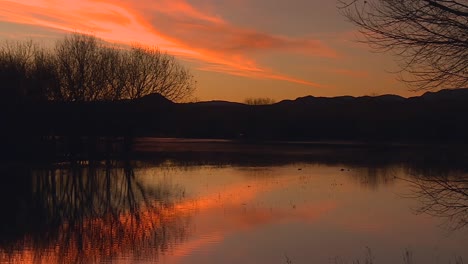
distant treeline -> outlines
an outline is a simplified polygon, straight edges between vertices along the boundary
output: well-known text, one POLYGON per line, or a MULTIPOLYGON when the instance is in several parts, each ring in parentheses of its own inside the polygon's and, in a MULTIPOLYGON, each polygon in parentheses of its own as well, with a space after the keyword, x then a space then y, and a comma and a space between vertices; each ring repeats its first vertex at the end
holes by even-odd
POLYGON ((155 93, 138 99, 107 102, 46 102, 27 105, 8 110, 3 109, 4 124, 2 133, 22 138, 26 138, 32 135, 51 136, 127 136, 138 137, 142 136, 196 138, 215 138, 236 139, 244 141, 273 140, 343 141, 380 142, 417 142, 468 143, 468 89, 442 91, 408 99, 392 95, 373 97, 345 97, 327 98, 307 97, 284 101, 269 105, 248 105, 239 103, 221 102, 175 103, 155 93))
POLYGON ((243 102, 248 105, 268 105, 276 103, 277 102, 273 99, 265 97, 261 97, 259 98, 248 98, 243 102))
POLYGON ((156 49, 134 46, 130 48, 114 46, 90 35, 72 34, 57 42, 51 47, 42 47, 31 41, 21 42, 5 42, 0 47, 0 90, 3 103, 52 101, 73 102, 96 101, 109 101, 139 98, 152 93, 158 93, 174 101, 178 101, 190 95, 195 88, 195 82, 192 75, 171 56, 156 49))

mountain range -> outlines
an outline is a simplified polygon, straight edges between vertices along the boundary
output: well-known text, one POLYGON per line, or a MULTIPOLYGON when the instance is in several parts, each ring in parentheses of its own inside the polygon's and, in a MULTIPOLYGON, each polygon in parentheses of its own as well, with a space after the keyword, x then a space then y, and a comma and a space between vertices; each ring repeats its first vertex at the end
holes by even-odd
POLYGON ((158 94, 152 94, 138 99, 107 102, 66 103, 62 102, 50 102, 3 105, 1 111, 3 128, 2 134, 21 135, 95 136, 143 136, 197 138, 216 138, 250 140, 316 140, 380 142, 468 142, 468 88, 425 93, 421 96, 405 98, 396 95, 368 96, 359 97, 345 96, 327 98, 308 96, 290 100, 285 100, 269 105, 252 105, 223 101, 213 101, 190 103, 174 103, 158 94))

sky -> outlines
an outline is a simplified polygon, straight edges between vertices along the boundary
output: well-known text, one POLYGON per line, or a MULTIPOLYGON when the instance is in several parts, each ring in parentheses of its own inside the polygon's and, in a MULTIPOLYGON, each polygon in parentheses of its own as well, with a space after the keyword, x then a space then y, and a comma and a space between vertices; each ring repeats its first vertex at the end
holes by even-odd
POLYGON ((46 45, 72 32, 92 34, 107 41, 122 44, 137 44, 156 47, 173 55, 189 68, 197 81, 197 88, 193 97, 197 100, 224 100, 241 102, 248 98, 271 98, 277 101, 310 95, 327 97, 349 95, 356 96, 390 94, 396 94, 408 97, 418 95, 396 79, 397 64, 391 54, 374 53, 365 43, 358 42, 360 36, 357 28, 346 20, 340 13, 335 0, 120 0, 20 0, 6 1, 0 0, 0 39, 19 40, 32 39, 46 45))

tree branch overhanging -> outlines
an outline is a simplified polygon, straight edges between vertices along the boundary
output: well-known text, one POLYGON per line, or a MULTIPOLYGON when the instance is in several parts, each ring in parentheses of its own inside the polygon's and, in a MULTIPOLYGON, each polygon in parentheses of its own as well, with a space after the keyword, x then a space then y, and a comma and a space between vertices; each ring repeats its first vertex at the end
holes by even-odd
POLYGON ((447 0, 417 0, 413 1, 397 0, 339 0, 339 9, 351 22, 358 26, 364 37, 362 41, 367 43, 377 51, 386 52, 391 52, 397 57, 401 67, 401 79, 415 90, 445 88, 462 88, 468 86, 468 6, 459 1, 447 0))

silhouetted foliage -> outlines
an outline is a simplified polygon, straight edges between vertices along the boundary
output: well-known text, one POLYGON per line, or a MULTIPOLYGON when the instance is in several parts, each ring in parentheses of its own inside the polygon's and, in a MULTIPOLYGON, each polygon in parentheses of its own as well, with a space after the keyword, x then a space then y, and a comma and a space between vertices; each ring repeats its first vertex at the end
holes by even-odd
POLYGON ((44 55, 39 52, 37 47, 32 41, 21 43, 5 42, 0 51, 0 81, 2 88, 2 98, 5 100, 11 100, 15 101, 20 98, 39 99, 43 99, 46 95, 46 91, 44 91, 42 85, 38 85, 39 79, 44 78, 41 56, 44 55))
POLYGON ((468 82, 468 5, 467 1, 445 0, 416 0, 412 1, 402 0, 339 0, 341 12, 352 22, 359 27, 365 37, 365 41, 378 50, 385 51, 393 51, 401 60, 401 79, 417 90, 439 88, 465 88, 468 82))
POLYGON ((156 49, 134 46, 129 49, 113 46, 93 36, 77 34, 72 34, 61 40, 57 41, 53 49, 42 48, 32 42, 5 43, 0 49, 0 81, 5 91, 5 99, 15 98, 35 101, 48 100, 71 102, 72 101, 102 101, 139 98, 154 93, 158 93, 174 101, 182 100, 193 92, 195 88, 195 81, 187 69, 180 64, 171 56, 156 49))

